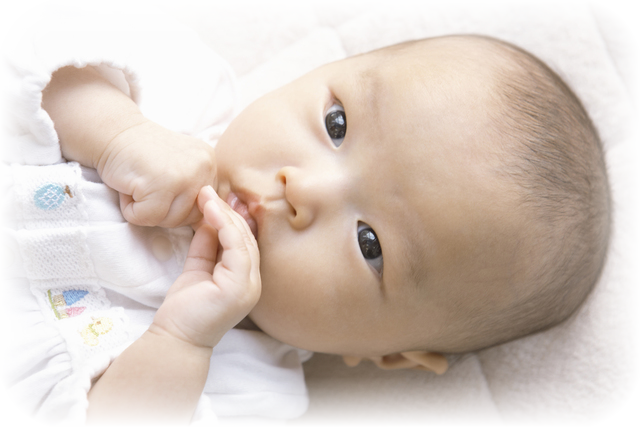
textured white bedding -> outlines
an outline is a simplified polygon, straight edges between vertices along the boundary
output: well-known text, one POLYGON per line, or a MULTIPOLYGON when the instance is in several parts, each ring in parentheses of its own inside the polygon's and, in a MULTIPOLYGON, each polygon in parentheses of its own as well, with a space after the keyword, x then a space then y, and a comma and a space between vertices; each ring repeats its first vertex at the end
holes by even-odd
POLYGON ((455 33, 479 33, 498 37, 519 45, 537 55, 561 75, 580 97, 602 136, 610 171, 615 209, 615 230, 609 260, 600 283, 581 310, 565 324, 542 333, 461 358, 443 377, 421 372, 384 372, 370 364, 348 369, 338 357, 316 354, 305 366, 311 401, 309 412, 300 422, 335 422, 346 425, 357 420, 375 424, 393 420, 412 423, 457 421, 478 423, 489 422, 601 422, 612 417, 640 416, 633 406, 632 391, 636 385, 638 309, 636 289, 640 281, 637 219, 640 212, 639 144, 635 109, 633 56, 635 45, 623 24, 633 9, 624 9, 624 3, 584 2, 499 1, 345 2, 336 1, 270 2, 213 3, 160 3, 197 30, 205 42, 227 59, 238 74, 244 104, 323 63, 409 39, 455 33))

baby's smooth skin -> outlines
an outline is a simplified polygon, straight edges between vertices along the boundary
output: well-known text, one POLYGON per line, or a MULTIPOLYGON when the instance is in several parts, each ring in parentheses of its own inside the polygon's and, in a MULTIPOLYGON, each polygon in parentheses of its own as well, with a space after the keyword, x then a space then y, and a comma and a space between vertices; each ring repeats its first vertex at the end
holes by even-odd
POLYGON ((537 290, 529 288, 530 260, 544 257, 530 243, 531 225, 514 184, 500 177, 506 150, 494 116, 501 106, 495 95, 497 64, 506 59, 492 53, 488 42, 464 37, 432 39, 415 46, 398 46, 328 64, 253 103, 234 120, 213 151, 203 142, 164 129, 142 117, 133 102, 90 70, 64 69, 57 73, 45 93, 43 105, 54 120, 65 158, 96 168, 105 183, 121 193, 121 208, 127 221, 141 225, 175 226, 193 223, 197 229, 183 273, 169 291, 149 330, 113 362, 90 392, 89 418, 189 420, 205 384, 212 349, 224 334, 247 315, 267 334, 299 348, 348 356, 350 360, 368 356, 384 367, 420 365, 440 373, 447 369, 442 352, 461 352, 496 343, 479 330, 477 319, 495 319, 537 290))
POLYGON ((390 51, 368 54, 329 64, 256 101, 236 118, 217 144, 218 192, 223 199, 240 197, 257 223, 257 239, 261 256, 262 296, 249 316, 260 328, 273 337, 304 349, 345 355, 380 356, 409 350, 459 351, 470 332, 464 319, 493 310, 498 311, 511 302, 520 262, 521 223, 512 191, 496 179, 491 167, 499 150, 491 135, 492 73, 485 65, 482 46, 459 39, 439 39, 425 44, 417 53, 390 51), (345 112, 347 125, 344 139, 331 138, 324 119, 335 109, 345 112), (361 230, 372 230, 376 240, 358 241, 361 230), (380 252, 370 249, 379 244, 380 252))

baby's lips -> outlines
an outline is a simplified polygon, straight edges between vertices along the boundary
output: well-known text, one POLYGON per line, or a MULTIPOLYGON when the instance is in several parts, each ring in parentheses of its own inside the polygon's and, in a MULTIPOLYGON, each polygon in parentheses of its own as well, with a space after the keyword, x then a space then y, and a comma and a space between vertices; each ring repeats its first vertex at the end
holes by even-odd
POLYGON ((227 204, 244 219, 247 223, 251 231, 255 238, 258 236, 257 223, 256 221, 249 212, 247 204, 242 201, 234 192, 230 192, 227 198, 227 204))

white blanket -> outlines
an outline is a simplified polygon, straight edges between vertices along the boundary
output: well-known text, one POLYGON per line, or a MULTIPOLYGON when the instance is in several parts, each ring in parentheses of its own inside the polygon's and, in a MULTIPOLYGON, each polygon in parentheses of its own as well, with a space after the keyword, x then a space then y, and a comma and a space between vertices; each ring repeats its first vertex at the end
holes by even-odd
POLYGON ((411 422, 456 420, 466 422, 576 421, 582 423, 638 414, 633 393, 637 385, 636 365, 639 309, 636 289, 640 284, 638 240, 640 143, 631 89, 637 89, 632 61, 633 42, 615 13, 625 9, 607 8, 611 3, 519 1, 515 2, 496 1, 350 2, 323 0, 310 2, 213 2, 161 3, 163 7, 196 29, 205 42, 227 59, 238 74, 245 104, 262 94, 326 62, 409 39, 456 33, 479 33, 498 37, 523 47, 541 58, 562 76, 582 100, 604 142, 612 186, 615 210, 612 249, 602 278, 585 305, 569 321, 549 331, 463 357, 443 376, 419 372, 384 372, 369 364, 347 369, 338 357, 317 354, 305 365, 312 406, 303 421, 331 421, 340 424, 356 420, 378 423, 385 420, 411 422))

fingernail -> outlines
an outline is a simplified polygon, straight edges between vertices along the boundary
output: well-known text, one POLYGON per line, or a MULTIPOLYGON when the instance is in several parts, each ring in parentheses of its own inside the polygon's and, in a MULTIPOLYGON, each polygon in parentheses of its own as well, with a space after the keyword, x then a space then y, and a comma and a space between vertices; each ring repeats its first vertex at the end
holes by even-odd
POLYGON ((203 190, 207 193, 209 193, 209 195, 214 194, 215 194, 215 191, 211 185, 208 185, 203 188, 203 190))
POLYGON ((218 205, 215 201, 212 200, 205 203, 204 210, 206 210, 209 205, 209 208, 215 210, 213 211, 218 212, 220 211, 220 207, 218 205))

